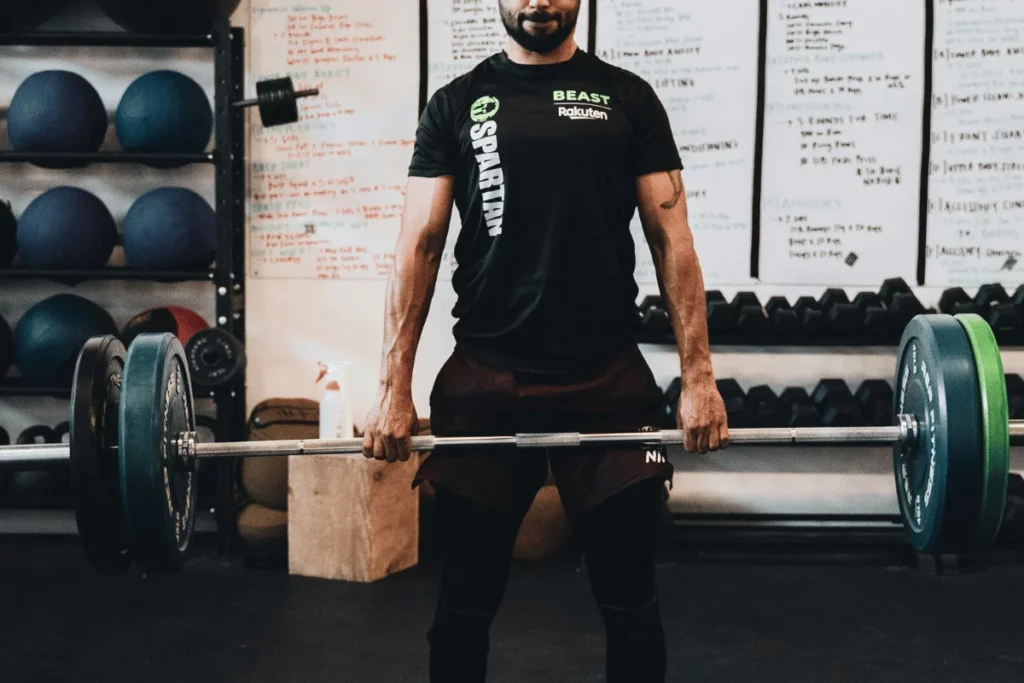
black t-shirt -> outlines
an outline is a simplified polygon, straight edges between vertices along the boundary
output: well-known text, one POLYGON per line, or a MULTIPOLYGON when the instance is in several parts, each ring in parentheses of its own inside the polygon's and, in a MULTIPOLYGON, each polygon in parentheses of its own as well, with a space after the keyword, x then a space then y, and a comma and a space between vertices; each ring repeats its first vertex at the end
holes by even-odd
POLYGON ((637 331, 635 249, 629 226, 636 209, 636 176, 682 167, 665 110, 651 86, 638 76, 578 49, 570 60, 552 65, 519 65, 500 52, 437 91, 421 114, 409 175, 422 177, 455 176, 455 203, 463 222, 454 253, 457 264, 452 280, 456 295, 454 336, 460 351, 497 368, 545 373, 572 372, 596 366, 628 347, 637 331))

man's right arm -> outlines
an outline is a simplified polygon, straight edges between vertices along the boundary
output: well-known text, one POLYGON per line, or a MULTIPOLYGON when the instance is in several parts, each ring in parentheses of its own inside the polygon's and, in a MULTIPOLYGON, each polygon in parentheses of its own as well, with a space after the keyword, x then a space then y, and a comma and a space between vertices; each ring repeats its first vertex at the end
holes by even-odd
POLYGON ((396 246, 394 267, 387 283, 384 334, 377 401, 367 421, 363 447, 364 456, 390 461, 406 461, 410 457, 409 438, 415 431, 417 417, 412 397, 412 381, 415 356, 434 292, 451 217, 454 192, 454 176, 446 175, 431 178, 410 176, 408 181, 399 237, 396 246))

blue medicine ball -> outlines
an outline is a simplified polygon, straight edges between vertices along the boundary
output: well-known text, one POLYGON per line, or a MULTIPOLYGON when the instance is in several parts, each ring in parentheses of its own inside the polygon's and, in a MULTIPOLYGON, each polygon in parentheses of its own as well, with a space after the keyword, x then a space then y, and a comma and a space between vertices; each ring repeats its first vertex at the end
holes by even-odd
POLYGON ((25 312, 17 325, 15 336, 16 361, 23 378, 31 385, 53 387, 70 387, 79 352, 89 337, 118 334, 114 320, 103 308, 89 300, 70 294, 59 294, 41 301, 25 312))
POLYGON ((110 257, 117 239, 116 222, 103 202, 94 195, 79 188, 61 186, 50 189, 31 202, 21 215, 18 222, 17 241, 22 263, 30 268, 43 268, 90 269, 103 267, 110 257))
POLYGON ((200 85, 187 76, 173 71, 162 70, 148 73, 135 80, 124 93, 116 111, 116 131, 121 145, 126 151, 144 153, 198 153, 204 151, 211 137, 213 128, 213 112, 206 94, 200 85))
POLYGON ((75 73, 57 70, 34 73, 20 84, 13 97, 7 114, 8 134, 13 150, 24 152, 63 152, 86 153, 97 151, 105 138, 108 122, 106 109, 98 93, 86 79, 75 73))
POLYGON ((132 267, 143 269, 190 270, 208 267, 214 258, 217 244, 216 219, 213 209, 201 196, 188 189, 173 187, 152 190, 138 198, 129 210, 122 223, 123 244, 126 260, 132 267))

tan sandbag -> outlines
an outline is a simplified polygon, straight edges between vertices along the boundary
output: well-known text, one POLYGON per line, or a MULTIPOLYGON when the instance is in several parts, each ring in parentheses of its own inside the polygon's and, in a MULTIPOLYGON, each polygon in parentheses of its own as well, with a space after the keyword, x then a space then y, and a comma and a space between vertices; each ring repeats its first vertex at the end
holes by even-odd
POLYGON ((515 559, 538 560, 551 558, 563 551, 571 535, 572 528, 563 506, 556 486, 548 485, 541 487, 524 519, 515 543, 514 554, 515 559))
POLYGON ((248 497, 253 501, 272 509, 283 512, 287 510, 288 466, 288 457, 265 457, 263 458, 246 458, 242 460, 241 471, 241 479, 242 485, 248 497))
MULTIPOLYGON (((247 429, 249 441, 315 439, 319 432, 319 404, 309 399, 299 398, 271 398, 261 402, 252 410, 247 429)), ((275 510, 286 511, 288 496, 288 457, 266 457, 262 458, 244 458, 241 463, 240 479, 242 487, 249 499, 275 510)))
POLYGON ((250 503, 243 508, 239 514, 236 521, 239 536, 249 549, 255 552, 260 553, 275 549, 283 549, 287 542, 288 530, 287 513, 269 508, 257 503, 250 503))

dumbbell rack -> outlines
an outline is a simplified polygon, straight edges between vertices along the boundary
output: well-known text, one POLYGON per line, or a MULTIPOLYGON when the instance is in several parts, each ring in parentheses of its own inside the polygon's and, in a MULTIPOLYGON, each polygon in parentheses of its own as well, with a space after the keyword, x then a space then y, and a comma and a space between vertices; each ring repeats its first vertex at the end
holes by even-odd
MULTIPOLYGON (((214 96, 215 146, 213 151, 194 154, 144 154, 113 151, 90 153, 25 153, 0 150, 0 163, 27 163, 48 161, 123 164, 156 163, 213 164, 215 168, 215 209, 218 237, 216 262, 212 268, 198 271, 150 271, 110 266, 94 270, 44 270, 20 268, 0 268, 0 278, 31 278, 63 281, 96 280, 141 280, 157 282, 209 281, 216 293, 216 326, 245 344, 244 292, 245 282, 245 136, 244 110, 231 104, 244 98, 244 31, 223 21, 210 33, 190 35, 149 35, 130 32, 26 32, 0 35, 0 46, 173 48, 210 48, 214 62, 214 96)), ((217 406, 216 431, 218 440, 236 441, 244 438, 245 420, 245 374, 243 370, 228 386, 196 392, 196 399, 212 398, 217 406)), ((227 551, 234 532, 232 509, 235 463, 227 461, 216 464, 216 519, 221 549, 227 551)), ((70 388, 33 387, 0 378, 0 397, 35 396, 69 398, 70 388)))

